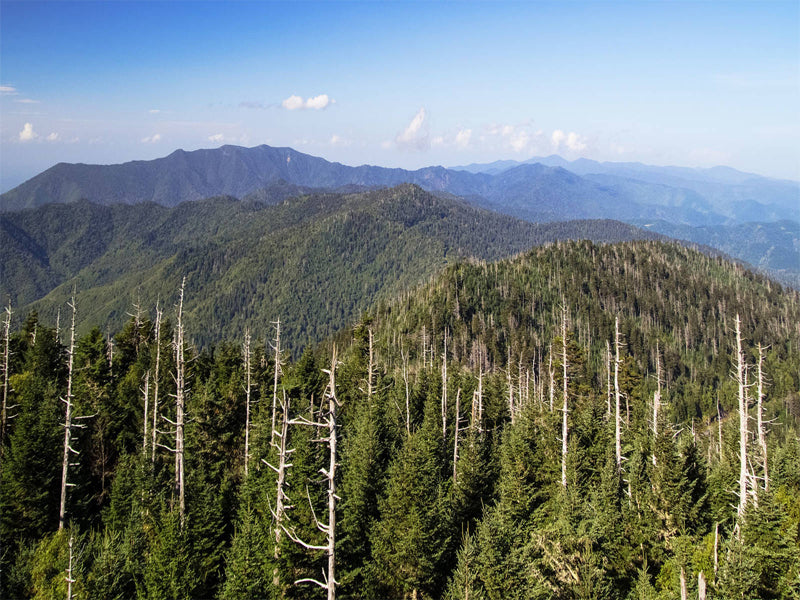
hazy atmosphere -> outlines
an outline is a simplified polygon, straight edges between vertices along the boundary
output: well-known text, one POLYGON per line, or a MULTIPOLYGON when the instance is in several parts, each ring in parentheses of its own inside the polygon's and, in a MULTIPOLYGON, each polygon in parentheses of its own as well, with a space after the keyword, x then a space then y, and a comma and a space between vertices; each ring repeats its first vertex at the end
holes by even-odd
POLYGON ((265 2, 12 2, 0 0, 0 598, 19 600, 675 600, 800 600, 800 2, 265 2))
POLYGON ((800 51, 798 2, 526 2, 522 3, 34 2, 1 2, 0 13, 0 191, 6 191, 58 162, 113 163, 164 156, 176 149, 212 148, 225 144, 286 146, 347 165, 369 164, 414 168, 435 164, 448 166, 558 154, 564 157, 698 167, 723 165, 776 178, 800 179, 800 51))

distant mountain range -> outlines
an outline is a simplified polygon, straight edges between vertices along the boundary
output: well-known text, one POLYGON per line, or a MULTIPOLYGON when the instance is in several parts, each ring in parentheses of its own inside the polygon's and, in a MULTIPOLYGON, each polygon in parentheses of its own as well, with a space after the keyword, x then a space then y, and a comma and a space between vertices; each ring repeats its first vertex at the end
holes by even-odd
POLYGON ((175 152, 160 159, 112 165, 96 165, 60 163, 0 196, 0 210, 7 212, 54 203, 72 203, 82 200, 104 205, 150 202, 169 207, 220 195, 275 204, 300 194, 322 191, 353 192, 411 183, 433 193, 462 197, 471 204, 534 222, 549 222, 579 219, 612 219, 640 225, 661 223, 656 230, 694 241, 711 240, 715 247, 764 269, 794 286, 800 279, 800 237, 784 233, 797 231, 800 214, 800 183, 766 178, 724 167, 701 169, 650 166, 638 163, 602 163, 585 159, 569 161, 555 155, 522 162, 507 161, 450 168, 435 166, 412 171, 364 165, 355 168, 284 148, 265 146, 250 148, 229 145, 214 149, 175 152), (786 220, 788 226, 782 235, 742 247, 740 236, 762 224, 786 220))
POLYGON ((412 171, 371 166, 350 167, 285 148, 262 146, 247 148, 227 145, 220 148, 187 152, 179 149, 164 158, 113 165, 93 165, 60 163, 0 196, 0 208, 5 211, 34 207, 49 203, 70 203, 82 199, 103 204, 153 202, 166 206, 225 194, 240 198, 280 182, 308 188, 340 188, 344 186, 389 187, 405 183, 414 183, 429 191, 446 192, 470 199, 473 203, 535 221, 554 221, 575 218, 656 219, 694 226, 758 220, 797 219, 800 183, 774 180, 721 167, 706 170, 649 166, 636 163, 601 163, 585 159, 569 162, 558 156, 533 159, 524 163, 509 161, 448 169, 436 166, 412 171))

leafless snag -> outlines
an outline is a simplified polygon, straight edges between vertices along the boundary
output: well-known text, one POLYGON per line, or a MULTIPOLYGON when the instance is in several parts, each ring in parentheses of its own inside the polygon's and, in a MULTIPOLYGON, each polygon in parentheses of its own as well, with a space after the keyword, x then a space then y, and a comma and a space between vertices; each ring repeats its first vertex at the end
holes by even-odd
POLYGON ((80 453, 71 446, 73 428, 86 428, 83 424, 73 422, 80 420, 90 418, 95 415, 77 417, 73 417, 73 411, 74 407, 72 389, 75 346, 75 327, 76 313, 75 292, 73 289, 70 305, 72 312, 70 343, 68 354, 68 374, 66 398, 60 397, 65 406, 64 438, 59 519, 59 531, 63 529, 66 521, 66 513, 67 493, 69 488, 76 485, 68 481, 69 467, 77 464, 69 462, 72 455, 76 456, 80 453))
POLYGON ((156 347, 155 368, 153 380, 154 382, 153 407, 152 434, 152 449, 151 462, 154 466, 155 461, 157 442, 157 423, 159 399, 160 365, 161 341, 161 324, 162 312, 157 301, 156 308, 156 317, 154 333, 156 347))
POLYGON ((279 377, 281 372, 280 343, 280 318, 277 321, 272 323, 276 326, 276 332, 275 343, 270 345, 275 353, 275 359, 273 392, 273 396, 271 420, 271 443, 274 443, 274 435, 276 423, 277 391, 279 377))
POLYGON ((566 489, 567 485, 566 466, 566 462, 568 447, 568 366, 567 349, 566 332, 567 310, 565 305, 562 305, 562 321, 561 326, 562 348, 563 384, 562 433, 562 473, 561 480, 562 486, 566 489))
POLYGON ((335 505, 337 500, 335 482, 335 476, 337 453, 337 423, 336 419, 339 402, 336 396, 335 373, 337 362, 336 348, 334 344, 330 369, 322 370, 329 375, 329 382, 325 394, 329 402, 328 414, 322 423, 317 423, 302 419, 297 420, 300 424, 315 426, 326 426, 328 430, 327 442, 329 447, 330 455, 329 465, 327 469, 319 469, 328 481, 328 523, 322 523, 318 520, 309 497, 309 503, 317 529, 326 535, 327 542, 325 546, 308 544, 297 536, 294 531, 282 526, 283 531, 296 543, 307 549, 327 551, 328 563, 327 573, 323 571, 322 580, 307 578, 296 580, 294 584, 305 583, 313 583, 326 590, 328 600, 335 600, 336 591, 335 568, 335 505))

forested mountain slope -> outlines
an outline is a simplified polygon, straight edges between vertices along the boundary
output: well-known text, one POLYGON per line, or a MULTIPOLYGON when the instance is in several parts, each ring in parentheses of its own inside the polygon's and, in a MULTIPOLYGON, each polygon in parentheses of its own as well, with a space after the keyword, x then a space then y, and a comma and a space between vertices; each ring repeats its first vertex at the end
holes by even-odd
POLYGON ((633 221, 640 227, 671 237, 717 248, 731 256, 735 256, 747 262, 782 283, 800 290, 800 222, 787 220, 772 222, 758 222, 700 227, 693 227, 675 224, 660 220, 655 222, 633 221))
POLYGON ((225 198, 186 203, 170 209, 152 203, 104 206, 83 202, 70 205, 55 205, 0 215, 0 297, 9 297, 13 306, 38 309, 44 318, 53 319, 75 286, 80 304, 79 330, 85 333, 92 324, 115 329, 123 324, 135 303, 152 308, 159 299, 171 298, 183 276, 187 277, 186 312, 205 326, 189 332, 200 346, 242 333, 247 323, 285 319, 287 338, 294 349, 322 339, 354 320, 376 297, 389 295, 421 281, 450 262, 467 257, 497 259, 548 241, 575 238, 611 241, 658 238, 656 234, 614 221, 590 221, 537 225, 472 207, 461 201, 434 196, 413 185, 353 194, 318 193, 291 199, 274 206, 225 198))
POLYGON ((177 292, 164 298, 165 314, 146 311, 116 334, 113 354, 99 329, 79 337, 71 354, 68 329, 56 339, 51 322, 15 315, 9 341, 10 405, 16 405, 2 445, 2 577, 3 595, 22 598, 66 596, 65 570, 70 566, 76 598, 323 598, 312 578, 344 598, 544 599, 549 598, 656 598, 697 597, 704 587, 707 598, 790 598, 798 593, 800 556, 800 296, 730 263, 673 244, 568 242, 547 245, 499 262, 460 261, 427 282, 368 310, 357 325, 294 361, 254 340, 276 335, 265 322, 250 322, 253 341, 239 335, 209 352, 189 348, 181 333, 207 327, 196 315, 177 313, 177 292), (76 415, 94 415, 74 437, 64 527, 58 532, 65 405, 70 387, 76 415), (746 372, 746 384, 731 375, 746 372))
MULTIPOLYGON (((190 151, 178 150, 163 158, 112 165, 93 165, 60 163, 0 196, 0 213, 53 203, 73 203, 85 200, 102 205, 154 203, 170 207, 215 196, 230 196, 249 201, 277 203, 296 195, 326 192, 353 192, 412 183, 430 192, 462 197, 474 205, 535 222, 550 222, 580 219, 613 219, 636 224, 663 221, 673 228, 715 228, 716 234, 711 237, 717 249, 776 273, 782 282, 795 283, 800 269, 785 270, 769 251, 754 256, 752 244, 740 252, 738 227, 752 228, 751 222, 788 220, 798 224, 799 182, 775 180, 727 168, 697 169, 652 166, 635 163, 601 163, 585 159, 570 162, 556 156, 538 158, 522 163, 509 161, 449 169, 435 165, 412 171, 368 165, 351 167, 286 148, 263 146, 250 148, 228 145, 218 148, 190 151)), ((706 237, 703 233, 690 231, 683 239, 706 237)), ((795 246, 800 245, 800 237, 791 238, 795 246)), ((795 247, 793 257, 800 256, 795 247)))

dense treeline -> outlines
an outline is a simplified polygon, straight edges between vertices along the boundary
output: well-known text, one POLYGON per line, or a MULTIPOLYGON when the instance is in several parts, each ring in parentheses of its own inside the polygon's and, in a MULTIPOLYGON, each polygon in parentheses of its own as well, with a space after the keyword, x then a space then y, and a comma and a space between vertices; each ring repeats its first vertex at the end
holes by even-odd
POLYGON ((608 242, 660 237, 616 221, 577 221, 536 225, 470 206, 461 200, 434 196, 413 185, 357 193, 316 193, 293 198, 276 205, 227 197, 187 202, 173 208, 149 204, 103 206, 85 202, 0 214, 0 299, 10 296, 13 305, 27 312, 35 310, 50 323, 67 302, 74 286, 82 309, 78 316, 79 331, 85 334, 94 326, 115 331, 124 325, 132 302, 154 307, 159 298, 172 297, 177 281, 188 273, 186 312, 190 321, 203 326, 194 328, 194 341, 202 347, 228 339, 240 339, 246 328, 280 315, 285 319, 286 346, 294 351, 327 338, 349 324, 380 297, 390 297, 427 279, 447 265, 471 256, 496 261, 543 242, 577 238, 608 242))
POLYGON ((56 328, 32 313, 9 328, 7 393, 0 488, 3 597, 42 598, 74 598, 305 598, 325 595, 310 579, 326 584, 332 572, 337 596, 354 598, 673 598, 682 596, 717 598, 788 598, 800 596, 800 330, 800 297, 728 263, 671 244, 637 243, 602 246, 584 242, 546 246, 504 262, 455 264, 425 286, 379 306, 336 339, 288 360, 284 324, 252 323, 252 336, 197 352, 188 341, 204 326, 170 306, 135 314, 113 339, 96 329, 71 341, 67 306, 56 328), (738 514, 740 444, 735 317, 740 315, 748 408, 746 502, 738 514), (65 527, 58 529, 66 406, 72 397, 77 424, 71 442, 65 527), (176 453, 184 447, 185 511, 180 510, 176 453), (185 397, 184 437, 178 437, 177 397, 185 397), (333 572, 326 551, 304 548, 327 546, 335 526, 333 572), (757 423, 768 430, 762 448, 757 423))

